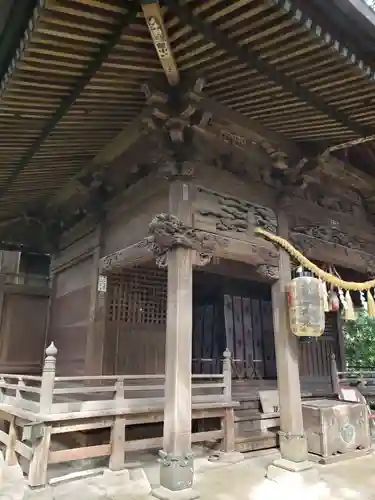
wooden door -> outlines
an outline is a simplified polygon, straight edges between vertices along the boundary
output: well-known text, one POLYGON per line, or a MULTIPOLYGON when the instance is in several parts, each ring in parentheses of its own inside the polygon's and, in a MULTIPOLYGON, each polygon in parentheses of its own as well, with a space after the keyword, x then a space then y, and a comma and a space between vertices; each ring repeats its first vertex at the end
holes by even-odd
POLYGON ((113 366, 112 371, 117 374, 136 375, 165 373, 165 343, 166 321, 167 275, 166 270, 148 267, 140 267, 141 268, 126 269, 123 273, 110 275, 108 291, 108 302, 106 332, 107 351, 112 358, 113 366))

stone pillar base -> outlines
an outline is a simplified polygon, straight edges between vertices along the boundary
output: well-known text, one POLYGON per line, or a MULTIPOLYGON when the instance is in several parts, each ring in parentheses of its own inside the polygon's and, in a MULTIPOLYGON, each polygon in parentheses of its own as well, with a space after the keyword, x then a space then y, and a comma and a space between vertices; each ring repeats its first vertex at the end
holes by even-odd
POLYGON ((214 453, 207 459, 211 462, 227 463, 230 464, 238 463, 244 460, 244 456, 242 453, 233 451, 234 452, 225 452, 219 451, 214 453))
POLYGON ((282 457, 288 461, 295 462, 306 462, 308 455, 308 449, 306 436, 303 434, 295 434, 279 431, 278 436, 279 434, 280 452, 282 457))
POLYGON ((199 498, 200 494, 196 491, 191 488, 186 489, 177 491, 173 491, 161 486, 151 491, 152 496, 160 500, 194 500, 199 498))
POLYGON ((194 475, 194 458, 192 453, 190 452, 180 456, 167 453, 160 449, 159 454, 160 457, 158 461, 160 464, 160 485, 168 490, 175 491, 182 491, 186 489, 191 489, 193 485, 194 475))
POLYGON ((319 474, 317 470, 313 467, 311 463, 307 461, 301 462, 296 462, 290 461, 282 458, 277 460, 270 465, 267 470, 266 477, 271 480, 277 483, 285 483, 290 480, 297 475, 301 477, 305 481, 311 484, 319 481, 319 474))
POLYGON ((27 486, 24 492, 24 497, 23 495, 22 500, 54 500, 54 496, 52 488, 48 487, 36 488, 31 488, 27 486))

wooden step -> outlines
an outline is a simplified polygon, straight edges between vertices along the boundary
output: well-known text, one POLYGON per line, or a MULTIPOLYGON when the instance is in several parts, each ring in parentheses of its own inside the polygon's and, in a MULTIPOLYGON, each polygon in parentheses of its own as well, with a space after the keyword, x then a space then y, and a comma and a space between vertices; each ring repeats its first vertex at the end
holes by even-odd
POLYGON ((247 432, 240 436, 236 437, 236 442, 235 446, 237 451, 242 452, 247 452, 265 449, 274 448, 278 446, 278 438, 276 430, 269 430, 260 432, 258 431, 247 432))
POLYGON ((270 428, 278 427, 280 424, 280 419, 278 413, 275 417, 270 417, 266 414, 263 414, 260 416, 249 418, 239 418, 237 421, 235 418, 235 431, 237 435, 241 435, 244 433, 252 431, 266 431, 270 428), (261 418, 265 415, 266 415, 266 418, 261 418))
POLYGON ((275 419, 280 417, 280 414, 278 412, 272 413, 262 413, 258 411, 252 410, 235 410, 235 421, 258 420, 264 420, 275 419))
POLYGON ((259 411, 260 409, 260 401, 259 399, 255 400, 240 400, 237 398, 233 397, 234 400, 239 402, 239 406, 238 409, 243 410, 255 410, 259 411))

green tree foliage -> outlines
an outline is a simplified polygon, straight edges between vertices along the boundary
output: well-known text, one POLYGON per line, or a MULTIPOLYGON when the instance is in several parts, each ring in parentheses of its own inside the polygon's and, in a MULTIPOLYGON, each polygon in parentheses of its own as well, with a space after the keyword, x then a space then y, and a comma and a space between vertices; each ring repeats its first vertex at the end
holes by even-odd
POLYGON ((366 312, 361 311, 355 321, 346 321, 343 328, 345 344, 345 352, 347 367, 352 368, 375 369, 375 318, 369 317, 366 312))

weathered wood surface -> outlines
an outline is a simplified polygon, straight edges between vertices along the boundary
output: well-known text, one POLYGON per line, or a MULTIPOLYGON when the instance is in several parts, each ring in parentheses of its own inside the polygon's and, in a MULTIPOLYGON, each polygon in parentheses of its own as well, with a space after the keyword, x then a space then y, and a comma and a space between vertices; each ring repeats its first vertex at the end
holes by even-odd
MULTIPOLYGON (((291 265, 290 258, 286 251, 280 249, 279 260, 280 279, 272 286, 272 299, 277 373, 277 377, 280 405, 280 449, 282 457, 292 462, 299 462, 307 460, 307 447, 305 441, 301 402, 301 393, 298 362, 299 352, 298 339, 291 333, 288 315, 286 288, 291 279, 291 265)), ((288 223, 284 213, 281 210, 278 214, 278 232, 281 237, 288 238, 288 223)))
MULTIPOLYGON (((57 349, 52 345, 48 348, 42 377, 18 377, 17 385, 5 381, 12 376, 2 375, 0 382, 0 390, 4 393, 0 406, 1 418, 11 421, 8 434, 1 430, 0 439, 7 447, 6 458, 8 465, 15 465, 17 461, 16 452, 27 458, 30 463, 28 480, 30 487, 46 486, 48 466, 53 464, 102 456, 110 456, 109 466, 113 470, 120 470, 125 467, 124 452, 153 448, 165 443, 166 437, 126 441, 125 428, 129 425, 165 422, 165 407, 167 403, 168 393, 165 389, 165 375, 138 376, 86 377, 55 377, 57 349), (111 427, 111 442, 107 444, 55 451, 51 451, 51 439, 56 434, 68 433, 91 429, 101 429, 111 427), (21 443, 20 434, 21 430, 26 441, 31 443, 31 448, 21 443), (36 395, 36 402, 26 398, 25 394, 36 395), (58 402, 60 397, 67 402, 58 402)), ((198 441, 210 439, 223 439, 223 451, 234 451, 234 422, 233 411, 237 404, 232 401, 230 352, 224 352, 223 373, 189 377, 192 388, 192 396, 190 401, 189 424, 190 429, 192 419, 219 418, 221 422, 220 430, 195 433, 189 440, 198 441)))
MULTIPOLYGON (((163 446, 163 451, 169 455, 180 459, 191 452, 192 385, 191 384, 192 363, 193 297, 193 252, 191 248, 176 246, 167 253, 168 278, 166 332, 165 397, 163 446)), ((169 212, 183 223, 190 226, 192 222, 192 209, 191 186, 179 180, 170 183, 169 202, 169 212)))
POLYGON ((33 294, 32 290, 25 290, 23 285, 15 285, 6 288, 3 301, 0 305, 3 311, 1 322, 0 355, 0 372, 30 374, 40 374, 43 361, 42 357, 45 341, 45 336, 49 296, 50 289, 42 289, 42 293, 33 294))
MULTIPOLYGON (((348 188, 344 189, 339 182, 334 183, 325 179, 322 183, 309 185, 305 190, 298 189, 288 195, 283 201, 283 208, 286 214, 290 228, 290 240, 310 258, 335 264, 365 272, 375 269, 374 257, 375 243, 373 224, 368 220, 362 201, 356 192, 348 188)), ((275 212, 277 201, 277 190, 258 174, 256 169, 248 173, 247 181, 216 167, 206 166, 197 172, 194 182, 198 192, 194 203, 199 213, 203 208, 206 214, 197 216, 197 225, 206 230, 215 231, 219 225, 218 234, 227 236, 228 231, 238 240, 251 241, 251 226, 255 221, 249 221, 247 226, 243 217, 235 218, 228 224, 225 231, 221 220, 227 221, 231 215, 222 211, 222 201, 233 199, 238 208, 264 206, 268 220, 272 220, 271 214, 275 212)), ((254 244, 264 248, 264 243, 257 238, 254 244)), ((229 258, 244 260, 233 253, 229 258)), ((236 250, 231 246, 230 251, 236 250)), ((253 263, 258 259, 253 258, 253 263)))
POLYGON ((99 265, 100 272, 105 273, 110 272, 114 272, 124 267, 130 267, 143 264, 152 260, 153 256, 150 250, 148 237, 146 237, 138 242, 111 254, 101 258, 99 265))
POLYGON ((59 374, 83 375, 85 368, 86 346, 87 336, 90 331, 90 303, 93 285, 92 280, 92 275, 95 270, 96 261, 91 253, 82 260, 74 261, 70 267, 66 267, 55 274, 55 293, 52 305, 51 318, 48 335, 49 340, 54 339, 59 347, 60 353, 59 374))
MULTIPOLYGON (((245 241, 217 234, 217 233, 198 229, 195 231, 198 238, 204 241, 204 247, 199 242, 194 247, 198 252, 203 251, 215 257, 231 259, 255 265, 266 264, 273 266, 277 261, 277 250, 271 245, 260 238, 255 237, 250 241, 245 241)), ((150 251, 151 247, 150 240, 146 237, 135 244, 120 250, 101 259, 100 264, 101 272, 105 273, 112 272, 119 268, 142 264, 153 259, 152 253, 150 251)))

